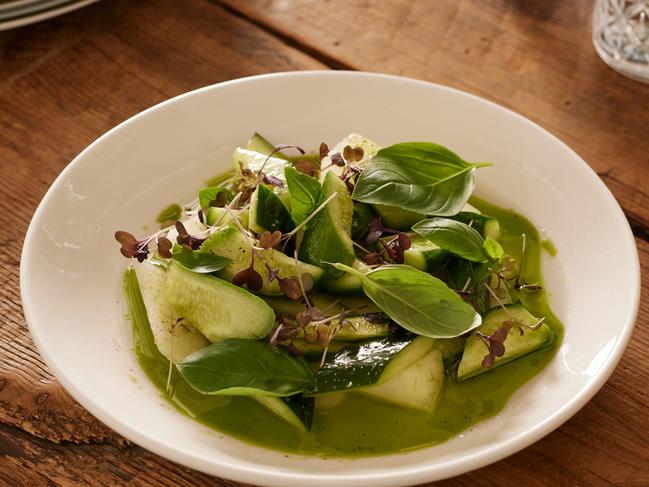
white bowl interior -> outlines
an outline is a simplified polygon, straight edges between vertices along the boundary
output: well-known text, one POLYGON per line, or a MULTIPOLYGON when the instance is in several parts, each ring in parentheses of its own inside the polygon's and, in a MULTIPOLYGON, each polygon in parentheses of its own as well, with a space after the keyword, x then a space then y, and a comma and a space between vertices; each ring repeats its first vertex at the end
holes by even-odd
POLYGON ((452 89, 401 78, 359 73, 312 72, 256 77, 205 88, 166 102, 127 121, 91 145, 61 174, 37 211, 27 236, 21 270, 23 302, 30 329, 45 360, 63 384, 94 415, 125 436, 161 455, 209 473, 259 484, 290 485, 321 485, 335 480, 382 485, 420 482, 454 475, 501 458, 528 445, 566 420, 598 390, 617 363, 633 326, 639 298, 638 254, 628 225, 613 197, 586 164, 560 141, 527 120, 493 104, 452 89), (360 132, 384 145, 400 141, 431 140, 448 146, 468 160, 497 162, 493 168, 479 170, 477 194, 527 216, 559 249, 555 258, 544 255, 543 270, 552 306, 567 328, 563 345, 551 364, 512 398, 505 411, 443 444, 410 453, 355 460, 327 460, 286 455, 252 446, 205 428, 168 406, 138 367, 130 350, 131 337, 121 304, 121 280, 125 262, 112 235, 119 228, 143 235, 160 208, 169 203, 187 201, 206 179, 230 167, 232 148, 245 142, 253 131, 260 131, 274 141, 314 148, 323 140, 332 144, 350 132, 360 132))

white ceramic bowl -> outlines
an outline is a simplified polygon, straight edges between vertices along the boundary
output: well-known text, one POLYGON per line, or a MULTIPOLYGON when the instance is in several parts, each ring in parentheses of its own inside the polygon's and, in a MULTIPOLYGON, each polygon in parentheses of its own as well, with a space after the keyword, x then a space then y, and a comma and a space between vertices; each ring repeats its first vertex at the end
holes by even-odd
POLYGON ((344 485, 405 485, 449 477, 492 463, 531 444, 559 426, 584 405, 605 382, 620 359, 633 327, 639 303, 640 276, 637 252, 630 228, 613 196, 586 163, 558 139, 525 118, 483 99, 446 87, 398 77, 354 72, 299 72, 253 77, 207 87, 164 102, 126 121, 90 145, 57 178, 34 215, 26 237, 21 264, 21 294, 30 331, 46 363, 67 390, 96 417, 128 439, 171 460, 211 474, 261 485, 295 486, 344 485), (401 141, 434 141, 448 146, 468 160, 496 161, 495 167, 479 171, 477 194, 529 217, 557 246, 559 253, 554 259, 544 255, 543 268, 551 304, 566 327, 565 339, 558 354, 546 369, 514 395, 503 412, 443 444, 405 454, 350 460, 329 460, 285 454, 252 446, 205 428, 165 404, 139 368, 131 352, 131 334, 121 306, 121 277, 126 264, 112 235, 117 228, 139 233, 165 203, 186 200, 205 179, 228 168, 233 147, 245 142, 253 131, 261 131, 274 141, 314 148, 323 140, 333 143, 352 131, 363 133, 384 145, 401 141))

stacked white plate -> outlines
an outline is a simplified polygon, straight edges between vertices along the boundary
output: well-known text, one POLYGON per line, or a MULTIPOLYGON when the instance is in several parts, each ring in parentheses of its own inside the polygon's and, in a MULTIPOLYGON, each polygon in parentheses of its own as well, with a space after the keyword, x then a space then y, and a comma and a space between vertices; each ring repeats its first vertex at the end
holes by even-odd
POLYGON ((4 30, 41 21, 71 11, 97 1, 95 0, 0 0, 0 30, 4 30))

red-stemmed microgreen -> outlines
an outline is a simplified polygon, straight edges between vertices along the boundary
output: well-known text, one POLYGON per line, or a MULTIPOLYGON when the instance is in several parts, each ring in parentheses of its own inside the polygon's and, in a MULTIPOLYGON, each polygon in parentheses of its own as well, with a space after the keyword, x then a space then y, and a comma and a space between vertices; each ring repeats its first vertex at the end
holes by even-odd
POLYGON ((179 221, 175 222, 175 227, 178 234, 176 240, 179 245, 183 245, 188 247, 193 250, 198 250, 207 238, 208 237, 203 238, 191 235, 187 231, 183 223, 179 221))
POLYGON ((407 234, 401 231, 392 229, 384 226, 380 217, 374 217, 369 225, 368 232, 366 239, 366 245, 374 245, 380 239, 382 235, 386 233, 394 235, 394 237, 383 244, 381 251, 375 255, 371 255, 365 259, 366 263, 370 262, 375 263, 380 263, 380 258, 384 252, 392 262, 399 264, 404 263, 404 254, 411 246, 411 241, 407 234))
POLYGON ((158 252, 162 257, 167 258, 171 258, 172 254, 171 250, 173 246, 172 242, 167 238, 163 236, 159 236, 157 240, 157 246, 158 252))
POLYGON ((304 159, 299 159, 294 164, 295 169, 300 172, 313 177, 315 174, 315 169, 312 162, 308 160, 304 159))

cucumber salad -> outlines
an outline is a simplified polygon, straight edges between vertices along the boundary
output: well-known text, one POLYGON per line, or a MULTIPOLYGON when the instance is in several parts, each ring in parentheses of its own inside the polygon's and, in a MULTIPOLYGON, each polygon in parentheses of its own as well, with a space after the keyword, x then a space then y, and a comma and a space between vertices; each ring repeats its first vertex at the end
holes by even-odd
POLYGON ((382 148, 364 136, 353 133, 331 148, 324 143, 312 154, 295 145, 275 145, 256 133, 245 146, 235 149, 232 170, 209 181, 192 203, 167 205, 158 217, 159 230, 141 239, 123 230, 115 233, 123 255, 134 262, 125 272, 124 287, 133 334, 133 350, 147 376, 176 408, 207 426, 249 442, 288 452, 325 456, 353 456, 402 451, 438 443, 501 411, 510 396, 549 362, 561 342, 563 328, 548 306, 540 268, 540 251, 554 252, 550 241, 541 241, 537 230, 526 218, 472 196, 477 172, 492 163, 470 163, 443 146, 429 142, 400 143, 382 148))

